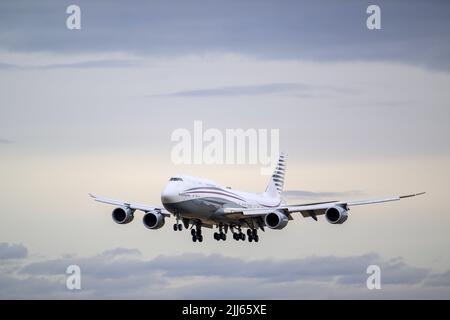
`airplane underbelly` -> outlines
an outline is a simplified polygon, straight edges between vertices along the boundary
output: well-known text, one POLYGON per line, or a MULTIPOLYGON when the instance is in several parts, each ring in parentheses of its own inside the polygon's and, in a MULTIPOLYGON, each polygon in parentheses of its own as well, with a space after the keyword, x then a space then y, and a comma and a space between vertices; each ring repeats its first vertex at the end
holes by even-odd
POLYGON ((213 216, 218 210, 223 208, 227 206, 236 206, 236 205, 226 200, 219 198, 198 198, 200 199, 195 199, 183 201, 175 203, 165 204, 166 209, 174 213, 179 212, 183 216, 191 218, 209 218, 213 216))

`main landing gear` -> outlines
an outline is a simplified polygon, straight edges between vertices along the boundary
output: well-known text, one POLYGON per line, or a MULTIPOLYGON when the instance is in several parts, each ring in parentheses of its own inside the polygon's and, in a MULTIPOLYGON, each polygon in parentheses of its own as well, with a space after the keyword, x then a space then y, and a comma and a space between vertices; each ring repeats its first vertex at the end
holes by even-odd
MULTIPOLYGON (((237 241, 245 241, 247 238, 249 242, 259 242, 259 238, 258 233, 256 228, 250 228, 246 230, 246 233, 243 232, 241 226, 218 224, 218 232, 214 232, 214 239, 217 241, 226 241, 228 229, 232 232, 233 239, 237 241)), ((203 242, 202 225, 200 221, 191 221, 192 225, 190 230, 193 242, 203 242)), ((179 223, 179 217, 173 227, 174 231, 180 231, 184 228, 181 223, 179 223)), ((188 228, 187 221, 184 221, 186 230, 188 228)))
POLYGON ((234 233, 233 236, 233 240, 234 238, 237 242, 238 241, 240 240, 245 241, 246 236, 245 235, 245 234, 241 232, 242 233, 234 233))
POLYGON ((203 236, 201 231, 201 227, 200 226, 196 226, 196 228, 191 229, 192 241, 194 242, 199 241, 197 242, 202 242, 203 240, 203 236))
MULTIPOLYGON (((253 229, 247 229, 247 238, 249 242, 253 242, 251 241, 257 242, 259 241, 259 237, 257 233, 257 229, 253 229)), ((244 241, 246 240, 246 236, 242 231, 240 227, 237 227, 238 231, 237 232, 233 232, 233 239, 237 241, 242 240, 240 241, 244 241)))
POLYGON ((259 237, 257 233, 257 229, 247 229, 247 233, 248 239, 249 242, 253 242, 251 241, 257 242, 259 241, 259 237))
POLYGON ((214 235, 214 239, 217 241, 223 240, 224 242, 227 238, 226 233, 223 232, 223 226, 221 225, 219 225, 219 232, 215 232, 214 235))
POLYGON ((233 235, 233 239, 237 241, 241 240, 244 241, 245 241, 246 237, 244 233, 242 232, 240 227, 239 226, 238 232, 234 232, 233 235))
POLYGON ((219 232, 215 232, 214 235, 214 239, 218 241, 222 240, 225 241, 227 237, 225 233, 221 232, 217 233, 219 232))

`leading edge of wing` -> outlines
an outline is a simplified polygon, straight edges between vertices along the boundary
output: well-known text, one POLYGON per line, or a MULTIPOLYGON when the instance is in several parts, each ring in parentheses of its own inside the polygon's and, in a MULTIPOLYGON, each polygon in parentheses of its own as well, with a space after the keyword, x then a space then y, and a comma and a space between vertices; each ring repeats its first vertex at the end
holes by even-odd
MULTIPOLYGON (((416 193, 407 195, 390 197, 374 199, 364 200, 360 200, 341 202, 336 202, 316 204, 308 205, 290 206, 286 206, 289 213, 298 212, 303 212, 315 210, 323 210, 328 208, 332 205, 340 206, 345 207, 361 205, 374 204, 388 202, 402 200, 400 199, 408 198, 425 194, 425 192, 416 193)), ((319 215, 325 212, 318 212, 319 215)))
POLYGON ((281 206, 274 208, 260 208, 256 209, 236 208, 228 208, 224 209, 224 214, 232 214, 241 213, 245 216, 258 216, 267 214, 276 210, 282 210, 287 213, 291 213, 300 212, 305 216, 309 216, 309 213, 315 211, 314 213, 319 215, 324 213, 324 210, 334 205, 343 207, 352 206, 372 204, 395 201, 425 194, 425 192, 416 193, 400 196, 381 198, 377 199, 361 200, 343 202, 341 201, 331 201, 315 203, 304 204, 298 205, 287 205, 281 206))
POLYGON ((418 196, 425 194, 427 192, 420 192, 418 193, 417 193, 405 195, 400 196, 383 198, 379 199, 360 200, 354 201, 350 201, 346 203, 343 203, 349 206, 363 205, 370 204, 374 204, 381 203, 385 202, 398 201, 402 199, 418 196))
POLYGON ((111 199, 99 196, 89 193, 89 196, 93 198, 95 201, 108 204, 120 206, 125 207, 136 210, 140 210, 146 212, 156 210, 162 213, 167 214, 169 213, 163 208, 154 206, 150 206, 145 204, 134 203, 111 199))

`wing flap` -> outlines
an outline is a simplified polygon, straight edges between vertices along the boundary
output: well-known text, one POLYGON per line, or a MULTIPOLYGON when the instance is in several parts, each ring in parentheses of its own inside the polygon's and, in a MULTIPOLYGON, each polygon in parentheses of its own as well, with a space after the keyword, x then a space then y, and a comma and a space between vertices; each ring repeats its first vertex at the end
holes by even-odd
POLYGON ((224 212, 227 216, 240 214, 246 216, 257 216, 264 215, 273 211, 273 209, 260 209, 236 208, 224 208, 224 212))

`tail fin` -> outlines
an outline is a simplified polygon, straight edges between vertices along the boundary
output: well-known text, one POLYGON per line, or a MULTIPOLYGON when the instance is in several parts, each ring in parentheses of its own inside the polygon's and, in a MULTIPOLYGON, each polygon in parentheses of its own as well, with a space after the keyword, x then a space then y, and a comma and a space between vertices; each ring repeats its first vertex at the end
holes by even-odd
POLYGON ((272 175, 266 188, 265 192, 268 196, 275 197, 280 197, 283 189, 286 164, 286 155, 283 153, 281 153, 276 167, 272 175))

